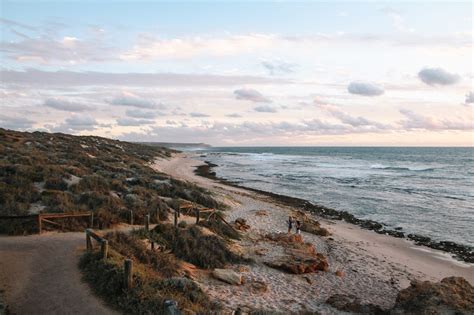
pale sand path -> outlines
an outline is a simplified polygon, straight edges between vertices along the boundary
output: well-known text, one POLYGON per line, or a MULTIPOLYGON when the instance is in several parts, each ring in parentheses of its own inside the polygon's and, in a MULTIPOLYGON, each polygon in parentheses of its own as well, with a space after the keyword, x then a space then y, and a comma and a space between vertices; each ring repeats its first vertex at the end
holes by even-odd
MULTIPOLYGON (((410 280, 416 279, 437 281, 447 276, 462 276, 474 285, 474 265, 456 261, 444 253, 415 245, 409 241, 378 234, 347 223, 318 218, 333 234, 331 240, 303 233, 304 240, 314 244, 319 251, 328 255, 331 272, 308 275, 313 284, 308 284, 302 276, 289 275, 259 264, 250 267, 250 271, 242 273, 249 279, 261 280, 269 284, 269 292, 264 294, 252 294, 244 287, 232 287, 213 280, 203 284, 205 291, 231 309, 244 305, 277 310, 293 310, 304 309, 317 310, 325 314, 335 313, 333 309, 327 307, 322 304, 333 293, 344 293, 357 295, 365 302, 374 303, 388 308, 394 302, 398 290, 408 286, 410 280), (341 269, 346 275, 342 278, 336 277, 333 272, 341 269)), ((279 204, 268 197, 242 189, 228 186, 209 179, 198 176, 193 173, 196 166, 203 164, 201 161, 192 159, 184 154, 179 154, 168 160, 157 160, 154 168, 175 177, 195 183, 214 192, 218 198, 232 204, 231 210, 227 214, 229 221, 239 217, 245 218, 251 227, 251 231, 263 234, 285 229, 285 221, 292 208, 279 204), (265 209, 271 214, 267 216, 255 216, 255 210, 265 209)), ((267 248, 266 258, 271 258, 282 249, 265 242, 244 241, 242 245, 249 248, 267 248)))
POLYGON ((42 235, 18 236, 0 236, 0 288, 5 290, 5 297, 12 314, 119 314, 105 305, 98 297, 94 296, 88 285, 81 280, 81 273, 78 267, 79 258, 85 248, 85 234, 77 232, 71 233, 46 233, 42 235))

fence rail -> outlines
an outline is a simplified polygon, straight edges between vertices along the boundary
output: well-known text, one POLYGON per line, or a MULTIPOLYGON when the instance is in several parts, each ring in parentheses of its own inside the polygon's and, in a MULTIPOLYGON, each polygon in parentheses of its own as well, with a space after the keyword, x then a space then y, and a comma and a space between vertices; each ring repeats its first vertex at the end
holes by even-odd
POLYGON ((57 222, 52 221, 51 219, 75 218, 84 217, 89 217, 89 224, 91 228, 93 225, 94 217, 92 212, 85 212, 83 213, 44 213, 29 215, 5 216, 0 216, 0 220, 15 220, 34 219, 37 223, 37 228, 38 234, 41 234, 43 229, 43 223, 47 223, 59 227, 63 228, 63 225, 57 222))

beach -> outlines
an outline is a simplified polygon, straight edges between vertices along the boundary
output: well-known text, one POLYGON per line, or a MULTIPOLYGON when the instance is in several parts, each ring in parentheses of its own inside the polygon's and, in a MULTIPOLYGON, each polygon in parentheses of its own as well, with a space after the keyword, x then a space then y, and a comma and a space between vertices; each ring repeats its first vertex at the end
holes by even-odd
POLYGON ((237 245, 241 250, 255 260, 254 264, 238 267, 247 283, 263 282, 267 287, 266 292, 255 292, 250 285, 234 286, 203 276, 198 278, 203 290, 230 310, 235 308, 262 309, 285 311, 317 311, 330 314, 335 310, 324 303, 330 296, 337 294, 353 295, 358 297, 362 303, 377 305, 385 309, 393 306, 399 290, 408 287, 411 280, 422 280, 437 281, 449 276, 459 276, 474 284, 474 265, 455 260, 447 253, 416 245, 411 241, 376 233, 342 221, 333 220, 312 216, 332 233, 328 238, 302 232, 303 240, 314 245, 317 251, 328 257, 329 271, 297 275, 292 275, 269 267, 264 263, 277 259, 283 250, 280 245, 271 242, 261 237, 267 234, 286 231, 286 219, 299 210, 271 197, 238 187, 233 187, 211 179, 196 175, 193 170, 204 162, 191 158, 189 153, 179 153, 168 159, 159 159, 154 163, 153 168, 176 178, 194 183, 211 191, 217 199, 230 207, 225 213, 227 221, 232 222, 239 217, 245 219, 250 228, 245 237, 237 245))

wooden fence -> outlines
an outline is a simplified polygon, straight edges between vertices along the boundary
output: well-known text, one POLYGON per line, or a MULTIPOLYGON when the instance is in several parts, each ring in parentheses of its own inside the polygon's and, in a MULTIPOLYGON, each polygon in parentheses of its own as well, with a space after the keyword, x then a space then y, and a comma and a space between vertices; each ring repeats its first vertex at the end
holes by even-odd
POLYGON ((94 216, 92 212, 87 212, 83 213, 44 213, 31 215, 9 216, 0 216, 0 220, 22 220, 29 219, 37 221, 37 228, 38 234, 41 234, 43 229, 43 223, 46 223, 62 229, 64 228, 64 224, 58 222, 52 221, 53 219, 76 218, 85 217, 89 217, 89 226, 92 227, 94 220, 94 216))

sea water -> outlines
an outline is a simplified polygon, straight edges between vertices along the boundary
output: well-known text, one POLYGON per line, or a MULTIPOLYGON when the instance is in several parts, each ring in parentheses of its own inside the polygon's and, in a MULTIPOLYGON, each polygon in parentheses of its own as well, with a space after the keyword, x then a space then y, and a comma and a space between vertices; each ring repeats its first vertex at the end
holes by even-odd
POLYGON ((305 199, 317 204, 349 212, 362 219, 371 219, 385 224, 390 228, 401 227, 406 233, 417 233, 437 240, 454 241, 461 244, 474 246, 474 148, 451 148, 335 147, 214 147, 200 152, 199 158, 219 165, 214 169, 219 177, 224 178, 245 186, 271 192, 305 199))

